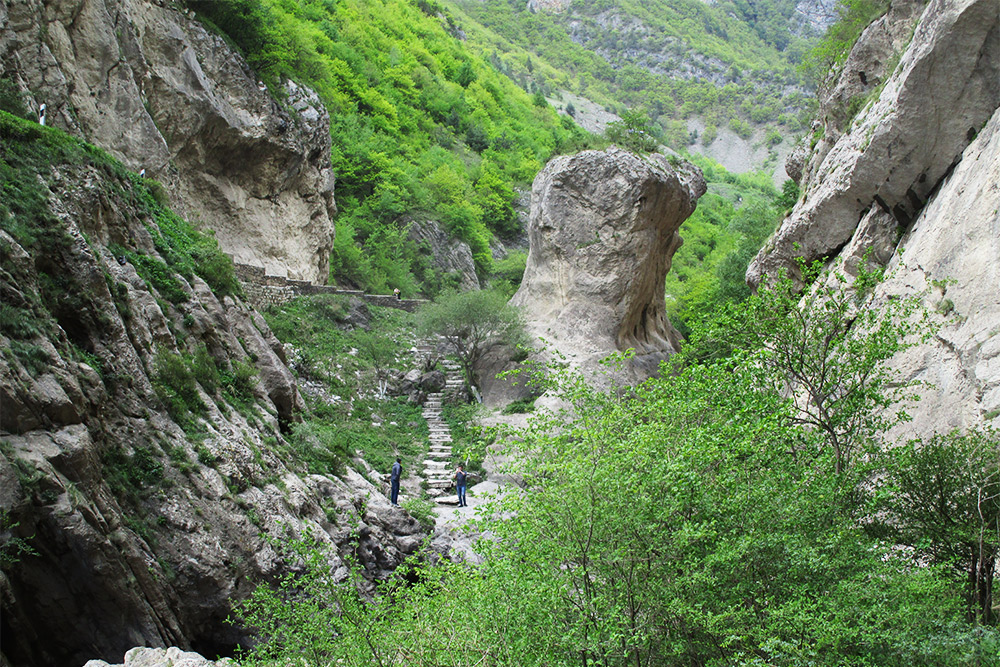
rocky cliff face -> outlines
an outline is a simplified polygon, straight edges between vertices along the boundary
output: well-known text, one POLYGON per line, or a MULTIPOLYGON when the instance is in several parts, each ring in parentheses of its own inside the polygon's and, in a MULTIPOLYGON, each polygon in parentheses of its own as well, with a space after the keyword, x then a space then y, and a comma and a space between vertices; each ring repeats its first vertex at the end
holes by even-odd
POLYGON ((422 221, 412 220, 408 223, 408 240, 432 258, 435 267, 445 274, 456 276, 458 288, 463 291, 480 289, 480 284, 476 271, 471 249, 467 243, 453 238, 436 222, 432 220, 422 221))
POLYGON ((998 176, 1000 165, 997 110, 1000 105, 1000 14, 992 0, 935 1, 928 3, 897 1, 886 17, 869 27, 855 47, 843 72, 822 100, 828 138, 819 142, 805 160, 803 198, 748 268, 747 279, 754 286, 783 270, 795 275, 795 258, 842 260, 849 273, 866 250, 891 269, 889 279, 878 288, 876 300, 900 293, 926 292, 927 304, 942 326, 935 339, 904 354, 893 362, 906 378, 931 382, 909 431, 922 434, 986 422, 996 424, 1000 410, 1000 368, 997 364, 1000 328, 1000 270, 998 176), (870 87, 884 76, 884 84, 848 126, 842 119, 844 99, 854 96, 863 77, 870 87), (906 45, 893 72, 884 67, 896 45, 906 45))
POLYGON ((329 118, 315 93, 291 83, 280 94, 285 100, 279 105, 242 59, 220 36, 208 32, 193 16, 162 0, 102 0, 82 3, 69 0, 11 0, 0 5, 0 73, 17 81, 35 106, 46 104, 48 124, 73 132, 110 152, 132 170, 163 181, 177 210, 215 232, 223 249, 239 263, 260 266, 293 278, 326 283, 333 236, 334 180, 329 161, 329 118))
POLYGON ((4 200, 0 253, 0 519, 2 664, 78 667, 93 657, 117 662, 132 646, 177 646, 223 655, 248 638, 226 622, 231 600, 290 567, 276 551, 277 542, 309 533, 341 555, 354 554, 372 578, 384 576, 418 547, 426 532, 407 513, 392 507, 372 482, 349 470, 342 479, 309 474, 289 462, 286 434, 302 403, 281 346, 258 314, 225 290, 209 271, 185 269, 184 224, 157 205, 146 184, 91 148, 77 146, 61 133, 7 118, 1 120, 0 164, 36 174, 3 191, 18 195, 4 200))
POLYGON ((678 349, 679 335, 666 318, 663 285, 673 254, 683 243, 677 231, 707 187, 699 172, 689 164, 679 162, 676 168, 663 156, 656 154, 642 158, 614 147, 603 152, 589 151, 551 161, 534 179, 528 232, 530 247, 523 282, 511 302, 524 308, 531 333, 544 338, 588 373, 596 370, 598 361, 612 352, 632 348, 637 352, 630 369, 631 379, 644 378, 656 372, 659 362, 678 349))

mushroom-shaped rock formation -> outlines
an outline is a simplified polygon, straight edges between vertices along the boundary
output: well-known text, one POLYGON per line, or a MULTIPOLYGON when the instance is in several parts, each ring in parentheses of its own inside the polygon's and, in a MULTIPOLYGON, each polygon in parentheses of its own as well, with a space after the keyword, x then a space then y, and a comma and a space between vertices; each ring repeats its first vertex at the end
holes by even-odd
POLYGON ((625 381, 637 381, 656 373, 660 361, 677 351, 680 337, 665 314, 664 281, 674 253, 683 243, 677 229, 693 211, 697 200, 706 190, 704 179, 694 166, 681 162, 675 167, 661 154, 642 157, 614 147, 604 151, 589 151, 551 161, 534 180, 528 233, 530 246, 523 282, 511 303, 524 309, 530 333, 541 337, 590 376, 601 359, 617 350, 635 349, 635 356, 626 371, 625 381))

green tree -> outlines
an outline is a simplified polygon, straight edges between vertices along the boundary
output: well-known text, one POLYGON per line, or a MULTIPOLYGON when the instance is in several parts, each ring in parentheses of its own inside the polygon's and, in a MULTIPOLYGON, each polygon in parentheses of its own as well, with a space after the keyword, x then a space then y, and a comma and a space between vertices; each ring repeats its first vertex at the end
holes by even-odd
POLYGON ((880 477, 879 501, 873 524, 877 534, 887 536, 914 549, 920 556, 949 567, 964 584, 968 621, 995 625, 997 618, 993 603, 994 574, 1000 551, 1000 452, 997 448, 1000 433, 987 429, 935 435, 926 441, 912 441, 890 451, 884 477, 880 477))
POLYGON ((507 302, 508 298, 502 291, 491 289, 445 294, 435 302, 423 306, 417 313, 417 327, 420 334, 426 336, 439 336, 447 342, 458 359, 469 386, 477 384, 477 365, 487 352, 500 346, 515 346, 524 340, 524 323, 523 316, 518 309, 507 302))
POLYGON ((918 305, 915 299, 892 300, 883 311, 863 306, 869 291, 881 277, 881 270, 868 268, 864 260, 852 284, 840 273, 820 272, 820 263, 800 267, 805 281, 813 283, 800 298, 801 284, 783 275, 740 304, 728 306, 708 321, 705 328, 695 334, 697 353, 720 350, 727 355, 731 349, 755 349, 766 353, 758 360, 773 371, 770 382, 775 391, 788 391, 801 397, 796 403, 795 422, 818 436, 821 443, 833 452, 833 473, 843 473, 857 454, 869 447, 874 436, 895 421, 908 418, 902 410, 891 415, 888 409, 903 400, 905 387, 892 381, 884 362, 916 341, 920 328, 914 319, 918 305))
MULTIPOLYGON (((893 505, 858 504, 902 479, 894 474, 880 491, 872 483, 884 471, 882 446, 869 449, 870 458, 848 457, 825 444, 826 432, 802 419, 802 407, 785 380, 799 366, 777 346, 766 346, 740 331, 761 306, 751 300, 693 341, 711 348, 678 361, 658 377, 628 391, 602 391, 555 363, 544 378, 556 409, 536 412, 526 429, 507 434, 509 472, 522 482, 520 489, 486 508, 480 528, 492 536, 476 546, 484 560, 477 566, 429 565, 399 574, 413 586, 386 585, 371 601, 357 599, 353 581, 336 584, 325 554, 317 559, 316 604, 298 597, 313 587, 291 577, 278 592, 258 588, 260 645, 255 651, 272 662, 300 659, 356 665, 703 665, 707 667, 779 665, 930 667, 987 665, 1000 647, 1000 635, 991 627, 975 627, 964 619, 961 589, 952 573, 922 557, 946 553, 906 550, 877 534, 871 520, 893 505), (717 338, 726 322, 731 326, 723 355, 717 338)), ((971 516, 971 498, 994 500, 996 479, 995 433, 972 447, 983 455, 973 488, 964 482, 970 466, 901 466, 922 489, 940 485, 930 470, 942 470, 946 505, 958 511, 942 517, 933 494, 911 504, 888 523, 910 526, 918 536, 925 520, 938 545, 959 544, 970 535, 996 534, 994 524, 971 516), (970 530, 950 531, 949 521, 965 522, 970 530)), ((805 357, 827 352, 831 377, 854 386, 854 373, 879 377, 883 357, 862 351, 885 344, 880 322, 904 338, 910 329, 890 311, 868 308, 879 315, 851 334, 859 347, 821 345, 805 357), (861 351, 854 367, 837 356, 861 351)), ((839 409, 864 414, 884 406, 892 387, 877 382, 839 409)), ((805 324, 817 330, 801 340, 815 340, 843 328, 840 310, 813 309, 805 324)), ((794 289, 765 293, 761 300, 792 321, 800 294, 794 289)), ((842 418, 840 425, 854 424, 864 438, 870 417, 842 418)), ((790 336, 775 315, 769 326, 778 337, 790 336)))
POLYGON ((639 154, 657 151, 658 142, 652 133, 648 116, 644 111, 636 110, 627 110, 622 115, 622 120, 609 123, 605 135, 608 141, 639 154))

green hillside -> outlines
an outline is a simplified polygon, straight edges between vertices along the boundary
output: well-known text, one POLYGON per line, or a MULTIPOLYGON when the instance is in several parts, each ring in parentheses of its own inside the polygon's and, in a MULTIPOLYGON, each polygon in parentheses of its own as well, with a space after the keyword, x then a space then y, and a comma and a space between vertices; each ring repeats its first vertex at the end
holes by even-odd
MULTIPOLYGON (((532 14, 521 3, 384 0, 187 0, 199 18, 237 46, 279 99, 281 79, 292 78, 317 90, 331 114, 332 163, 337 176, 336 242, 331 259, 331 281, 381 293, 398 286, 405 295, 433 295, 457 283, 432 265, 425 251, 406 239, 409 220, 433 220, 470 245, 481 280, 495 273, 489 243, 522 232, 514 206, 518 189, 527 189, 538 170, 553 156, 605 143, 580 129, 567 114, 558 115, 545 99, 561 90, 574 91, 620 112, 636 106, 652 117, 651 131, 658 139, 681 149, 690 138, 684 119, 695 114, 707 121, 706 134, 723 125, 747 136, 754 124, 785 122, 776 139, 798 127, 798 115, 806 105, 792 65, 805 43, 801 38, 777 38, 775 25, 788 27, 786 4, 770 2, 754 22, 734 4, 716 8, 691 0, 658 0, 654 3, 575 3, 567 15, 532 14), (684 79, 650 72, 646 67, 677 67, 685 62, 720 71, 707 78, 684 79), (599 25, 611 15, 642 23, 643 31, 603 31, 599 25), (632 62, 634 53, 647 53, 647 62, 632 62)), ((734 181, 727 186, 735 198, 751 194, 734 181)), ((710 171, 721 182, 725 171, 714 166, 710 171)))
POLYGON ((399 287, 405 295, 437 292, 450 278, 438 275, 406 240, 404 216, 439 220, 451 234, 469 243, 481 278, 491 273, 490 238, 520 231, 513 206, 516 185, 527 185, 552 154, 576 151, 588 145, 589 137, 567 117, 560 118, 543 99, 539 102, 463 45, 454 22, 435 2, 396 0, 188 0, 201 19, 231 39, 274 92, 278 80, 288 77, 316 89, 331 113, 332 164, 337 175, 338 218, 330 278, 376 292, 399 287))
POLYGON ((794 4, 784 0, 750 4, 740 0, 708 4, 693 0, 573 2, 564 13, 532 13, 524 2, 454 0, 473 46, 488 54, 492 62, 528 90, 556 96, 562 90, 582 95, 620 113, 625 108, 644 107, 663 131, 665 142, 678 149, 690 139, 684 119, 697 114, 709 128, 727 127, 748 138, 756 125, 780 126, 782 134, 798 131, 807 119, 813 104, 796 67, 816 39, 792 33, 794 4))

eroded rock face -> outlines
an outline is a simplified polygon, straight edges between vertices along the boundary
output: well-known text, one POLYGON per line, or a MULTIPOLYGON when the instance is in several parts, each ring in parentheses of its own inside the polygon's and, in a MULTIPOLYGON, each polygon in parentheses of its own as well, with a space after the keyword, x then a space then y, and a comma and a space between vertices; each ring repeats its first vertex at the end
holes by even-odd
POLYGON ((750 265, 746 278, 753 286, 785 269, 794 273, 793 257, 826 258, 852 276, 865 253, 888 270, 888 278, 875 290, 874 305, 898 295, 921 295, 940 330, 927 341, 895 357, 891 363, 904 379, 924 382, 921 401, 908 410, 914 419, 892 435, 911 437, 987 424, 1000 425, 1000 185, 1000 13, 990 0, 934 1, 927 5, 914 30, 906 16, 922 3, 902 0, 862 35, 840 79, 820 102, 827 125, 857 88, 864 63, 884 58, 895 46, 913 38, 881 93, 831 145, 816 145, 804 173, 804 197, 750 265))
POLYGON ((683 163, 675 169, 662 154, 641 157, 614 147, 602 152, 590 151, 553 160, 538 174, 533 185, 529 234, 530 247, 523 281, 511 304, 524 308, 531 333, 544 338, 583 369, 593 371, 600 359, 615 351, 634 348, 637 353, 629 371, 637 378, 655 373, 659 362, 678 349, 679 335, 666 318, 663 285, 674 252, 683 243, 677 230, 694 209, 696 201, 705 191, 705 182, 696 168, 683 163))
POLYGON ((964 153, 958 166, 899 243, 900 252, 890 263, 889 279, 877 288, 876 301, 903 294, 922 293, 933 319, 941 327, 931 339, 893 358, 892 365, 906 379, 929 383, 920 388, 921 399, 910 411, 914 421, 905 425, 905 433, 923 435, 985 424, 1000 428, 1000 109, 964 153))
POLYGON ((334 179, 329 158, 329 118, 316 93, 290 82, 286 84, 286 112, 257 81, 245 61, 219 37, 169 3, 140 0, 54 1, 10 0, 0 12, 0 69, 28 90, 35 105, 46 104, 48 124, 71 131, 108 151, 131 169, 163 182, 174 207, 202 226, 214 230, 223 249, 239 263, 265 267, 297 279, 326 283, 333 239, 334 179))
POLYGON ((14 538, 25 540, 34 553, 21 553, 0 572, 0 593, 3 642, 0 663, 20 667, 78 667, 94 657, 117 662, 133 646, 193 648, 209 655, 224 654, 252 640, 239 627, 225 623, 233 601, 246 596, 257 584, 287 572, 291 566, 275 545, 308 534, 330 549, 333 568, 346 576, 345 556, 352 554, 371 582, 384 577, 419 547, 427 531, 404 511, 390 505, 379 485, 350 470, 342 477, 307 474, 287 461, 285 435, 304 405, 280 344, 259 314, 233 296, 218 297, 202 279, 173 274, 185 298, 169 301, 141 276, 133 263, 115 258, 107 245, 119 243, 150 259, 162 262, 128 180, 92 164, 73 164, 38 174, 51 194, 49 233, 59 241, 37 256, 0 231, 0 302, 33 314, 37 331, 2 329, 0 349, 0 541, 6 553, 14 538), (184 430, 171 414, 159 360, 167 354, 194 356, 204 351, 220 373, 240 363, 255 369, 254 394, 242 411, 204 379, 194 386, 205 411, 184 430), (67 279, 67 295, 48 304, 44 319, 40 314, 42 272, 67 279))
POLYGON ((438 223, 432 220, 422 221, 411 220, 407 222, 409 241, 431 255, 434 261, 434 266, 446 274, 454 274, 458 280, 458 288, 463 291, 480 289, 480 284, 476 271, 471 249, 467 243, 450 237, 438 223))
MULTIPOLYGON (((964 0, 956 2, 937 0, 928 5, 917 26, 910 45, 876 101, 861 113, 824 156, 825 147, 817 146, 813 161, 819 161, 819 168, 811 169, 805 184, 805 196, 749 266, 746 279, 753 286, 784 269, 796 275, 795 256, 810 260, 835 256, 851 238, 865 214, 876 207, 891 215, 902 228, 910 225, 966 147, 1000 104, 1000 17, 992 0, 964 0)), ((861 41, 854 50, 866 48, 861 41)))

